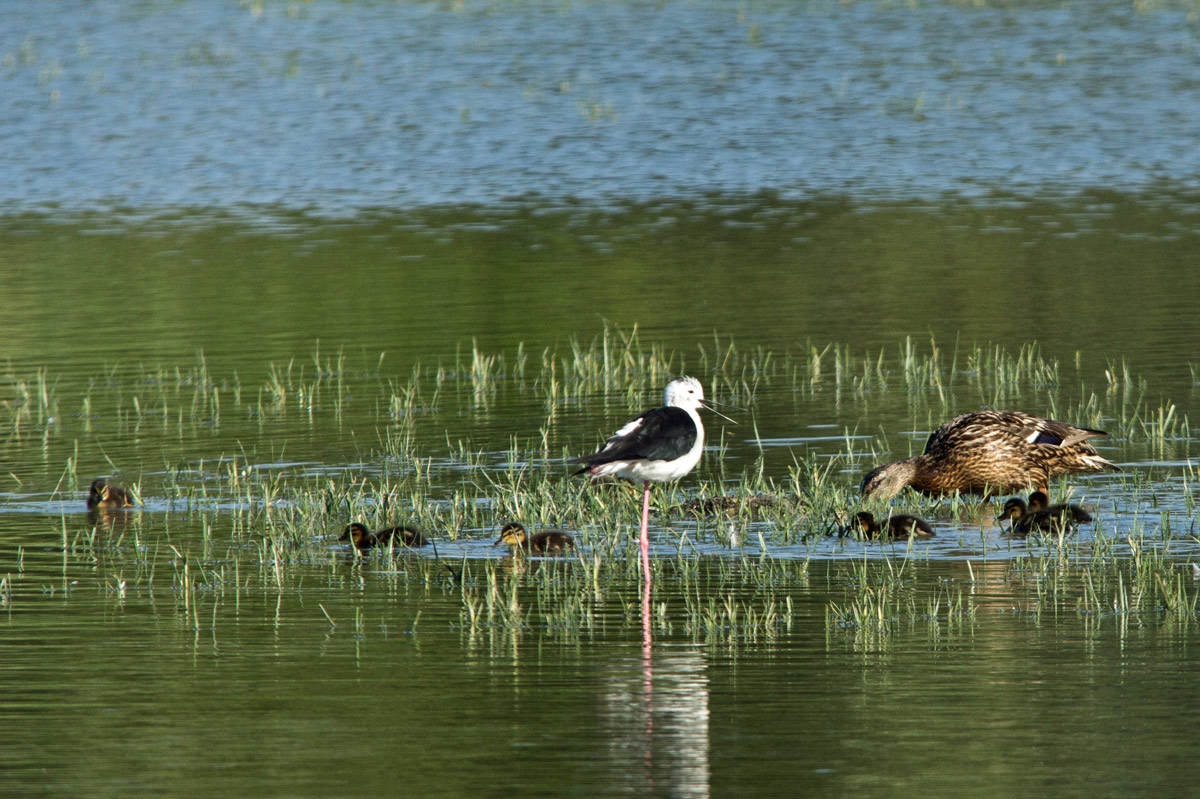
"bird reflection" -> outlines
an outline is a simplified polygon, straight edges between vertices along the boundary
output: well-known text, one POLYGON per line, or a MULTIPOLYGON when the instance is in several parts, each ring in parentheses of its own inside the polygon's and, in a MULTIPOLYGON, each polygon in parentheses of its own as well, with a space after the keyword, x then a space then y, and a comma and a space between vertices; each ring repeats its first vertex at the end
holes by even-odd
POLYGON ((648 795, 666 792, 672 795, 706 797, 710 795, 709 730, 709 695, 706 659, 701 652, 693 650, 653 650, 650 581, 644 581, 642 588, 642 639, 641 656, 633 670, 616 665, 609 674, 601 699, 602 727, 606 729, 612 756, 612 776, 625 792, 635 795, 648 795))
POLYGON ((124 511, 101 507, 89 509, 87 516, 89 527, 101 533, 110 533, 124 529, 129 518, 129 514, 124 511))

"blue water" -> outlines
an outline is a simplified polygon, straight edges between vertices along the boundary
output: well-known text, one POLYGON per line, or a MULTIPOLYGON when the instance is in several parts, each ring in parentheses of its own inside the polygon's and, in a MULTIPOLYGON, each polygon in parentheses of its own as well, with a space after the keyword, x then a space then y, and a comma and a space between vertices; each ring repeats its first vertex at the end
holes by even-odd
POLYGON ((1196 23, 1174 8, 1140 12, 1126 1, 977 9, 935 3, 913 9, 874 3, 594 2, 312 3, 0 2, 0 202, 9 208, 282 205, 351 213, 364 207, 484 203, 525 195, 596 200, 768 190, 791 196, 830 193, 909 196, 972 195, 1010 189, 1044 194, 1086 188, 1196 187, 1200 173, 1200 42, 1196 23))

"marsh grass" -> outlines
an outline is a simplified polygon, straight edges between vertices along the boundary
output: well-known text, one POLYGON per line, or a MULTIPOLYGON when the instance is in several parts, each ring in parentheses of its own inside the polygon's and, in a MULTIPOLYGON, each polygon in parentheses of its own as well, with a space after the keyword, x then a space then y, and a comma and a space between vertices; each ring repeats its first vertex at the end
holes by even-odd
MULTIPOLYGON (((1106 364, 1100 383, 1089 383, 1078 355, 1063 364, 1032 343, 1018 349, 904 340, 892 348, 856 353, 849 345, 808 343, 778 354, 715 335, 691 352, 671 352, 631 331, 608 326, 592 340, 503 353, 465 347, 446 360, 387 376, 384 357, 365 356, 356 368, 341 350, 268 366, 259 381, 224 373, 202 353, 184 366, 104 367, 86 383, 68 384, 40 369, 0 377, 0 418, 10 451, 26 455, 66 445, 59 485, 83 485, 80 445, 104 436, 182 442, 173 456, 129 482, 149 507, 86 524, 61 517, 61 574, 54 584, 30 584, 23 548, 14 564, 0 564, 0 605, 8 611, 43 594, 67 594, 89 584, 121 607, 170 595, 187 629, 217 628, 225 609, 248 594, 299 595, 317 583, 356 593, 373 586, 416 603, 404 626, 449 614, 467 637, 511 641, 533 632, 575 641, 617 629, 636 635, 640 627, 636 530, 640 488, 568 477, 562 461, 599 442, 680 372, 701 375, 707 394, 748 408, 737 432, 714 427, 707 456, 687 482, 654 488, 653 626, 657 633, 714 646, 766 645, 788 631, 796 617, 817 602, 831 640, 865 651, 885 648, 896 629, 923 624, 935 636, 969 629, 1002 603, 984 589, 999 585, 1021 614, 1074 613, 1094 624, 1133 617, 1194 626, 1200 592, 1184 559, 1196 553, 1196 470, 1190 460, 1191 424, 1175 403, 1147 398, 1147 387, 1126 362, 1106 364), (1107 479, 1116 499, 1097 509, 1098 522, 1085 533, 1004 541, 1014 555, 991 584, 977 579, 970 563, 929 560, 919 544, 855 544, 846 555, 797 560, 794 547, 817 547, 834 532, 836 518, 858 507, 857 477, 877 461, 909 455, 897 433, 864 438, 876 407, 899 395, 905 427, 929 431, 957 412, 984 404, 1033 404, 1058 417, 1110 430, 1109 442, 1126 459, 1184 463, 1182 467, 1135 468, 1107 479), (757 427, 763 397, 790 396, 799 408, 826 401, 853 420, 828 449, 764 450, 757 427), (233 452, 190 452, 218 427, 271 437, 325 432, 355 442, 353 463, 289 466, 285 444, 243 442, 233 452), (505 520, 571 529, 581 548, 572 558, 519 558, 488 546, 505 520), (338 533, 354 519, 374 527, 413 521, 441 545, 417 552, 387 547, 360 554, 335 543, 338 533), (459 416, 482 425, 520 402, 528 423, 495 445, 496 436, 451 434, 448 423, 459 416), (1159 506, 1165 486, 1178 501, 1159 506)), ((985 508, 974 498, 929 499, 905 494, 890 509, 964 521, 961 539, 985 553, 996 546, 985 508)), ((366 636, 372 628, 362 614, 322 608, 323 619, 334 631, 366 636)), ((1064 479, 1053 494, 1068 498, 1079 484, 1064 479)))
POLYGON ((36 368, 32 374, 16 375, 10 365, 0 382, 0 391, 7 389, 7 397, 0 401, 0 413, 5 422, 5 426, 13 435, 18 435, 26 428, 40 429, 57 422, 59 403, 56 385, 52 383, 46 368, 36 368))

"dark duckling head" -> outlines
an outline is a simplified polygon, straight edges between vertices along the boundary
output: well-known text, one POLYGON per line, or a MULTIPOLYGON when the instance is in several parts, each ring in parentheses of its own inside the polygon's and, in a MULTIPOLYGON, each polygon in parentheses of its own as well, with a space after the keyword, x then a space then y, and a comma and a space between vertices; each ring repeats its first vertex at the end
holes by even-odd
POLYGON ((90 509, 113 509, 129 507, 133 507, 134 503, 128 492, 124 489, 109 485, 104 478, 98 478, 91 483, 86 506, 90 509))
POLYGON ((857 530, 867 537, 876 537, 881 530, 872 513, 868 512, 859 512, 854 515, 853 520, 848 530, 857 530))
POLYGON ((347 526, 337 541, 344 542, 351 542, 356 549, 363 550, 369 549, 377 543, 376 536, 365 525, 355 522, 347 526))
POLYGON ((108 488, 104 478, 97 478, 92 483, 89 489, 89 494, 87 500, 87 508, 93 508, 99 507, 106 497, 108 493, 108 488))
MULTIPOLYGON (((1029 514, 1030 510, 1025 500, 1019 497, 1013 497, 1005 502, 1001 514, 997 517, 997 521, 1001 522, 1010 520, 1019 521, 1029 514)), ((1031 495, 1031 498, 1039 494, 1046 496, 1044 493, 1039 491, 1031 495)))
POLYGON ((524 547, 528 537, 526 529, 520 523, 514 522, 509 522, 502 527, 498 538, 492 545, 497 546, 503 543, 513 547, 524 547))

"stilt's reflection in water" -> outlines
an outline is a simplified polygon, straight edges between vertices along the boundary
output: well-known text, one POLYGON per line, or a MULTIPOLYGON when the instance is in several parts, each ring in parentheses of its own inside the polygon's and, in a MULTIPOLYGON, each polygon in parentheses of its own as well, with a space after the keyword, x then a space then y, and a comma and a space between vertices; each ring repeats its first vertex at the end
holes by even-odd
POLYGON ((653 649, 649 581, 644 581, 642 597, 642 656, 635 669, 615 667, 601 696, 601 725, 608 731, 613 767, 611 780, 634 795, 709 796, 709 714, 707 662, 703 654, 693 649, 653 649))

